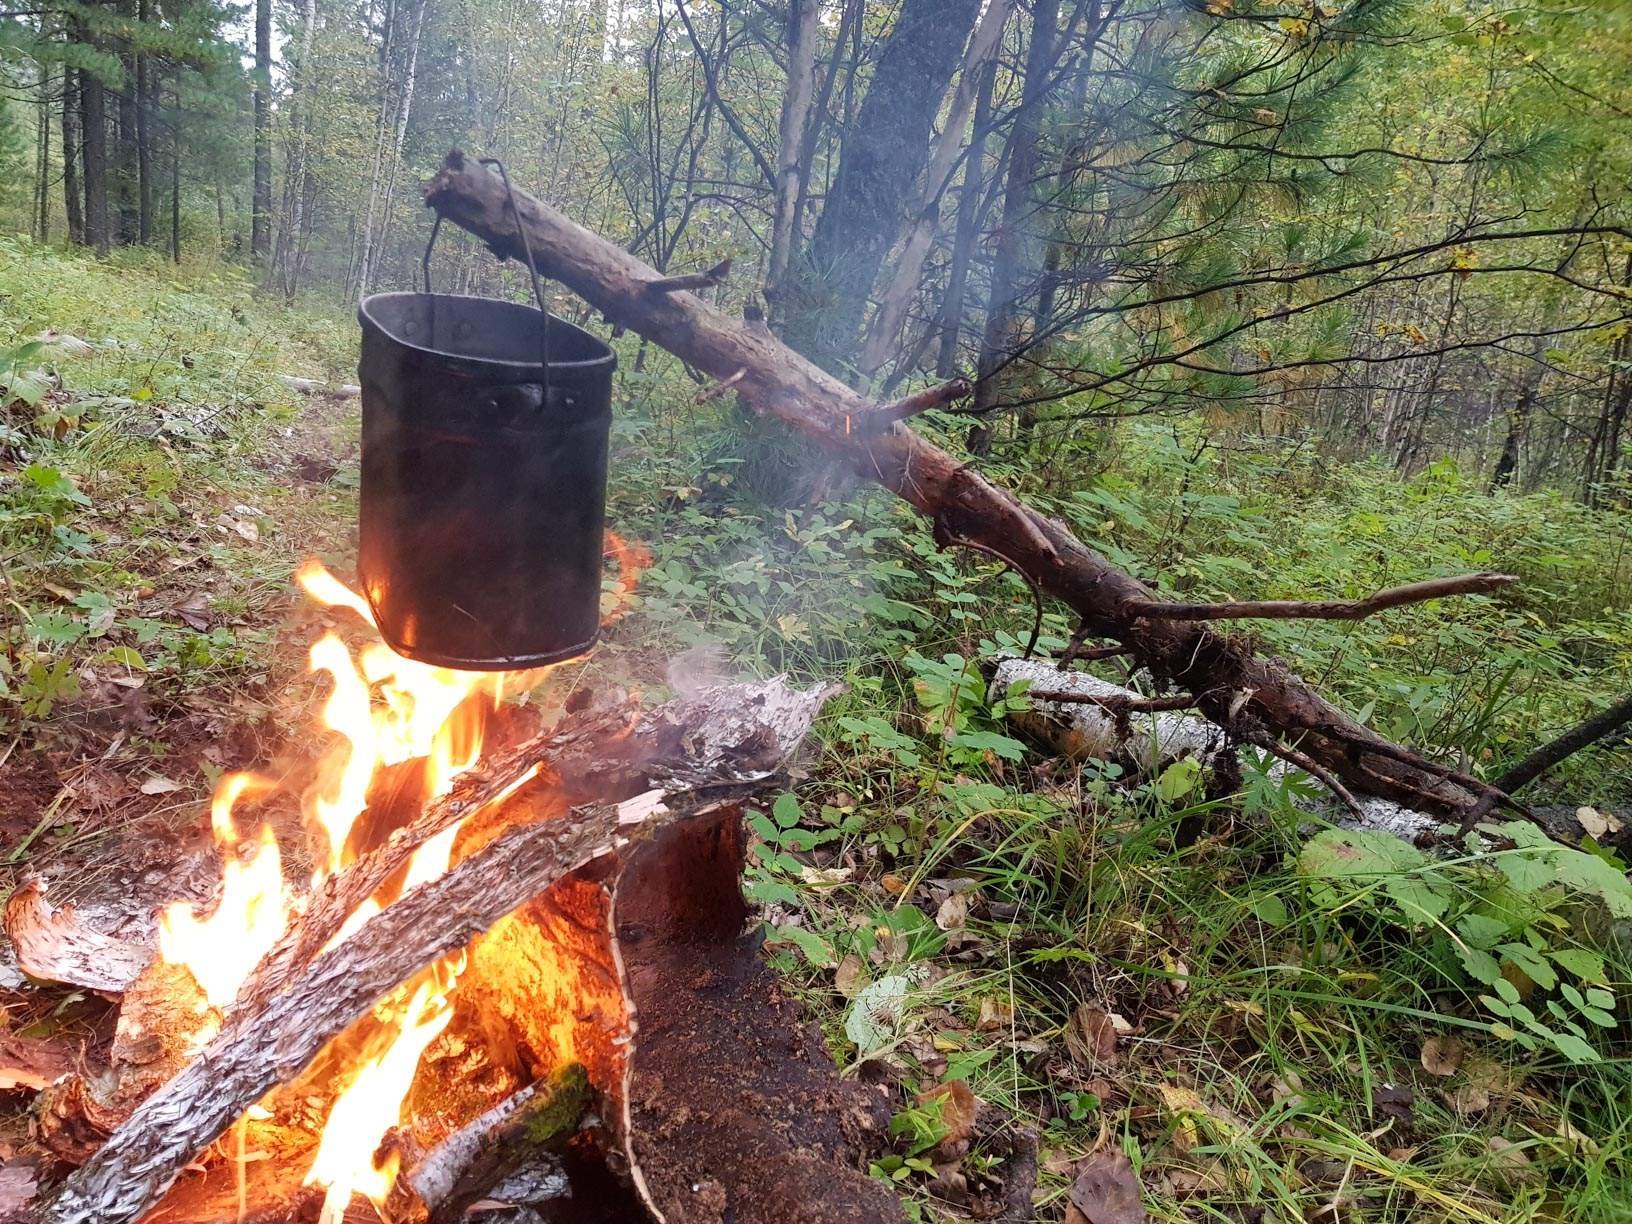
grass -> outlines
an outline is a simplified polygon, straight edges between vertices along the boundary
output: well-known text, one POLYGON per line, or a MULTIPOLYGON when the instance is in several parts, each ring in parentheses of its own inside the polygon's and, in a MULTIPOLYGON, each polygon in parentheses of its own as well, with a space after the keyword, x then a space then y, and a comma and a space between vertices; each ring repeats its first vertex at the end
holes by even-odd
MULTIPOLYGON (((1213 795, 1201 770, 1137 779, 1111 764, 1069 767, 1012 739, 981 665, 1024 644, 1034 611, 1029 591, 982 559, 938 551, 925 525, 880 493, 859 488, 815 509, 774 498, 798 450, 744 428, 726 404, 703 410, 675 364, 625 338, 616 417, 612 519, 655 553, 635 607, 585 669, 661 687, 677 670, 777 670, 844 681, 791 795, 753 818, 757 844, 749 884, 765 908, 774 958, 823 1024, 840 1067, 895 1083, 904 1137, 876 1172, 897 1182, 917 1219, 974 1219, 1004 1173, 1004 1133, 1027 1127, 1040 1135, 1040 1215, 1058 1219, 1080 1158, 1109 1147, 1129 1153, 1156 1220, 1632 1221, 1632 1054, 1623 1031, 1632 959, 1608 901, 1572 881, 1591 864, 1477 852, 1446 863, 1389 862, 1336 881, 1315 871, 1304 783, 1272 778, 1248 760, 1241 785, 1213 795), (985 1107, 980 1142, 953 1170, 936 1170, 920 1140, 937 1132, 915 1095, 949 1078, 966 1078, 985 1107), (1610 1027, 1583 1023, 1562 991, 1520 971, 1554 955, 1592 971, 1613 997, 1610 1027), (1575 1056, 1482 1001, 1509 991, 1552 1033, 1573 1017, 1590 1040, 1575 1056), (1467 968, 1474 931, 1498 927, 1503 989, 1467 968), (1422 1059, 1430 1040, 1461 1042, 1456 1058, 1422 1059)), ((310 549, 343 556, 355 510, 349 409, 297 402, 275 375, 348 376, 353 330, 338 314, 272 305, 232 270, 94 262, 0 239, 0 351, 51 328, 97 342, 87 354, 49 353, 41 403, 8 408, 0 534, 9 608, 1 705, 7 742, 73 734, 105 745, 116 731, 98 707, 135 679, 149 719, 128 728, 118 763, 134 777, 167 772, 201 791, 215 765, 195 753, 201 740, 283 709, 305 639, 285 626, 290 568, 310 549), (331 479, 300 480, 297 456, 341 453, 331 479)), ((1120 563, 1190 598, 1350 595, 1432 574, 1500 567, 1524 577, 1517 594, 1409 608, 1357 625, 1271 624, 1251 632, 1373 726, 1492 775, 1543 737, 1632 686, 1632 514, 1584 510, 1553 494, 1485 496, 1471 477, 1443 463, 1406 482, 1368 465, 1333 466, 1295 441, 1137 422, 1091 439, 1045 438, 993 468, 1120 563)), ((1611 807, 1632 802, 1632 751, 1622 742, 1572 760, 1543 798, 1611 807)), ((27 858, 112 831, 46 794, 29 808, 27 858)), ((1050 608, 1041 645, 1059 649, 1072 626, 1050 608)))

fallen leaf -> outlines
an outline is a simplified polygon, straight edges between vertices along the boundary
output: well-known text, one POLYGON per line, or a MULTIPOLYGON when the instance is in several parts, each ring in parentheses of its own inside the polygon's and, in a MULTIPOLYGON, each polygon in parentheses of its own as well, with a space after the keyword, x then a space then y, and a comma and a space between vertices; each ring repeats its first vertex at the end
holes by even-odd
POLYGON ((1408 1086, 1384 1083, 1376 1087, 1372 1095, 1372 1107, 1379 1116, 1410 1126, 1413 1122, 1414 1091, 1408 1086))
POLYGON ((1482 1084, 1475 1082, 1468 1082, 1445 1094, 1446 1103, 1461 1116, 1481 1112, 1490 1107, 1491 1098, 1487 1088, 1482 1084))
POLYGON ((1012 1027, 1014 1016, 1014 1006, 1006 999, 1001 999, 994 996, 983 996, 980 1002, 976 1026, 981 1031, 997 1031, 1012 1027))
POLYGON ((954 1080, 936 1086, 918 1095, 917 1100, 920 1105, 927 1105, 934 1100, 940 1100, 940 1120, 948 1130, 933 1150, 936 1163, 957 1160, 967 1153, 969 1143, 974 1131, 978 1110, 978 1100, 965 1081, 954 1080))
POLYGON ((1064 1039, 1069 1054, 1078 1065, 1090 1069, 1099 1063, 1114 1061, 1117 1055, 1118 1039, 1117 1030, 1109 1015, 1102 1009, 1089 1004, 1079 1004, 1064 1029, 1064 1039))
POLYGON ((234 531, 248 542, 258 542, 260 537, 259 527, 253 520, 232 520, 231 524, 234 531))
POLYGON ((1128 1157, 1120 1151, 1099 1152, 1084 1163, 1070 1190, 1066 1218, 1068 1224, 1144 1224, 1146 1214, 1141 1201, 1140 1186, 1128 1157))
POLYGON ((1420 1052, 1420 1063, 1424 1070, 1437 1077, 1447 1077, 1455 1073, 1461 1064, 1465 1049, 1463 1042, 1455 1038, 1444 1038, 1435 1036, 1425 1041, 1420 1052))
POLYGON ((856 954, 852 953, 845 956, 835 970, 834 984, 837 991, 846 998, 852 998, 860 987, 865 974, 863 962, 856 954))
POLYGON ((1622 822, 1612 814, 1605 814, 1589 806, 1580 806, 1575 813, 1576 819, 1586 833, 1596 841, 1600 841, 1608 834, 1620 832, 1623 827, 1622 822))
POLYGON ((1508 1182, 1525 1182, 1535 1177, 1537 1170, 1522 1146, 1499 1136, 1491 1136, 1487 1145, 1490 1156, 1490 1169, 1508 1182))
POLYGON ((893 873, 887 873, 880 880, 881 885, 888 894, 895 896, 899 896, 905 892, 907 886, 905 881, 899 876, 893 873))
POLYGON ((202 632, 210 627, 207 596, 196 594, 181 603, 175 605, 173 609, 177 616, 192 629, 202 632))
POLYGON ((966 921, 969 901, 965 893, 952 893, 938 906, 935 922, 941 930, 949 931, 962 929, 966 921))
POLYGON ((145 795, 159 795, 171 793, 181 789, 181 784, 167 777, 159 775, 154 775, 143 781, 139 788, 140 792, 145 795))

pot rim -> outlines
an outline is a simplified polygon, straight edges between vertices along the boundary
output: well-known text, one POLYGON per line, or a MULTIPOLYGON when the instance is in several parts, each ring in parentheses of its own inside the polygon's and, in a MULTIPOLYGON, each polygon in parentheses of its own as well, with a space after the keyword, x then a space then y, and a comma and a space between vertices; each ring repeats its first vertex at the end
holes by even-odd
MULTIPOLYGON (((359 321, 366 327, 372 327, 391 342, 416 352, 452 360, 513 370, 544 370, 542 360, 519 361, 455 352, 418 343, 406 338, 385 324, 370 311, 372 306, 387 299, 430 298, 451 301, 475 301, 533 316, 541 314, 536 307, 485 297, 416 291, 377 292, 362 299, 358 308, 359 321)), ((576 333, 601 348, 603 352, 596 357, 569 361, 551 359, 548 366, 549 372, 591 372, 602 366, 616 367, 617 355, 605 341, 577 325, 552 315, 545 315, 548 327, 563 328, 576 333)))

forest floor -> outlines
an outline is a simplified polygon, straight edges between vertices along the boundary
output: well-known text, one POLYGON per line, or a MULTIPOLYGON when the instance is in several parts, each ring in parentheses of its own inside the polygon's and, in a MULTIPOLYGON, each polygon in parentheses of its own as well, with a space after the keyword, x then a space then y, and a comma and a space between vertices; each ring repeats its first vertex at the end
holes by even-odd
MULTIPOLYGON (((617 394, 612 519, 655 554, 632 609, 577 675, 659 689, 721 674, 782 671, 844 681, 793 791, 755 815, 750 888, 766 913, 772 957, 821 1020, 840 1068, 897 1085, 896 1152, 875 1165, 925 1221, 990 1218, 1010 1172, 1014 1132, 1038 1138, 1037 1218, 1059 1219, 1084 1160, 1108 1149, 1129 1155, 1153 1219, 1632 1221, 1632 1047, 1625 1034, 1632 951, 1614 890, 1594 892, 1582 863, 1530 845, 1432 863, 1410 852, 1360 876, 1333 875, 1299 801, 1311 790, 1248 761, 1240 785, 1216 795, 1193 765, 1138 779, 1114 764, 1069 766, 1012 737, 980 665, 1025 644, 1031 597, 993 566, 939 553, 924 526, 878 494, 857 490, 815 509, 775 501, 800 455, 748 430, 727 405, 701 410, 681 370, 628 341, 617 394), (947 1096, 919 1096, 948 1080, 970 1085, 982 1115, 969 1153, 945 1157, 947 1096)), ((299 759, 323 691, 304 655, 325 615, 301 603, 289 575, 311 553, 346 572, 355 538, 357 401, 291 392, 279 374, 352 381, 354 327, 341 311, 282 309, 233 272, 129 261, 115 268, 0 239, 0 378, 9 393, 0 445, 0 548, 9 621, 0 669, 0 891, 41 870, 62 898, 137 857, 208 842, 203 800, 222 771, 299 759)), ((1441 571, 1501 567, 1524 577, 1519 595, 1406 610, 1371 623, 1268 626, 1263 641, 1384 732, 1491 772, 1632 683, 1632 514, 1586 511, 1551 493, 1486 496, 1473 478, 1442 464, 1410 478, 1220 422, 1126 425, 1077 450, 1049 439, 993 467, 1124 565, 1182 590, 1247 597, 1361 592, 1441 571)), ((1614 814, 1632 801, 1632 749, 1623 743, 1570 762, 1545 797, 1614 814)), ((0 959, 0 1025, 33 1036, 102 1023, 95 1002, 76 992, 21 992, 0 959)), ((27 1102, 0 1096, 0 1159, 21 1134, 27 1102)), ((1050 612, 1040 644, 1059 651, 1071 626, 1050 612)))

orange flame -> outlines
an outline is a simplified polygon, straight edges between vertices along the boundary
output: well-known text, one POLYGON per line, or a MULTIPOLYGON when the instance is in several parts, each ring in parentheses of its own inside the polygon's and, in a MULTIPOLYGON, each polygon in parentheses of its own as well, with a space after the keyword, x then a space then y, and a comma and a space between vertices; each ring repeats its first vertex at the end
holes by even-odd
MULTIPOLYGON (((331 631, 309 649, 310 670, 331 680, 319 719, 339 739, 321 766, 306 803, 315 884, 348 866, 367 845, 352 845, 384 768, 423 769, 420 805, 444 795, 480 758, 487 715, 502 701, 507 676, 430 667, 401 657, 377 640, 355 653, 331 631)), ((361 1050, 347 1065, 347 1085, 335 1100, 305 1183, 324 1187, 323 1224, 339 1222, 355 1193, 383 1205, 399 1171, 395 1154, 376 1161, 380 1140, 401 1117, 421 1056, 452 1018, 449 996, 466 964, 462 952, 440 962, 389 996, 345 1038, 361 1050)), ((269 826, 251 842, 240 837, 232 812, 244 795, 273 787, 273 783, 245 773, 223 778, 212 803, 212 827, 224 860, 221 899, 207 919, 182 902, 169 907, 160 918, 160 949, 163 960, 189 969, 211 1007, 226 1008, 287 926, 291 907, 279 846, 269 826)), ((375 628, 368 602, 314 561, 302 567, 296 579, 311 599, 326 607, 347 609, 375 628)), ((459 829, 458 824, 419 846, 407 864, 402 891, 434 881, 449 869, 459 829)), ((651 553, 608 532, 607 549, 620 566, 609 621, 622 614, 651 553)), ((398 894, 378 892, 350 914, 330 947, 357 931, 398 894)), ((379 814, 409 821, 422 809, 379 814)), ((539 675, 519 675, 511 682, 531 686, 539 675)), ((382 792, 399 788, 400 775, 393 775, 382 792)), ((539 772, 536 765, 505 796, 539 772)))
POLYGON ((185 901, 169 905, 159 917, 159 947, 163 960, 187 967, 211 1006, 219 1010, 229 1005, 256 964, 274 945, 287 924, 289 906, 277 842, 270 827, 263 826, 254 844, 240 854, 240 838, 231 812, 246 792, 270 789, 271 783, 246 772, 226 775, 216 789, 211 808, 212 829, 224 862, 220 899, 213 913, 204 918, 185 901))
POLYGON ((638 586, 641 574, 654 563, 650 549, 637 541, 627 541, 608 528, 604 534, 604 553, 613 559, 619 572, 614 582, 614 593, 609 607, 603 602, 603 627, 618 622, 630 609, 632 595, 638 586))
MULTIPOLYGON (((367 1053, 356 1063, 351 1083, 337 1098, 322 1133, 318 1152, 303 1184, 326 1187, 319 1224, 340 1224, 353 1195, 361 1193, 378 1207, 384 1205, 394 1185, 401 1160, 395 1151, 379 1161, 375 1152, 388 1129, 401 1122, 402 1109, 422 1055, 446 1027, 453 1013, 448 995, 465 965, 463 953, 438 963, 421 976, 399 1018, 381 1014, 382 1026, 375 1034, 367 1053)), ((404 986, 390 997, 398 1001, 407 990, 404 986)), ((389 1003, 376 1009, 376 1014, 392 1010, 389 1003)))

